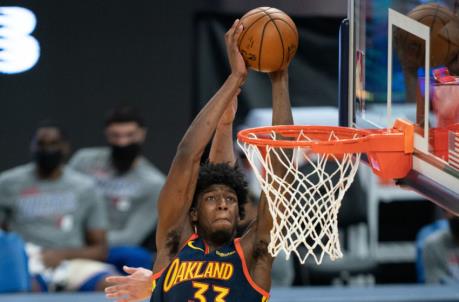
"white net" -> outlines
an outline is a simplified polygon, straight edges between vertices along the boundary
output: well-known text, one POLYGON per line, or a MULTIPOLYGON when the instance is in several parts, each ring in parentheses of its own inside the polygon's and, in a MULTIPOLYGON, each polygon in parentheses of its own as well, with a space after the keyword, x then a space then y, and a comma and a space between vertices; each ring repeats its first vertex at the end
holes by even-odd
MULTIPOLYGON (((251 165, 263 191, 266 195, 273 220, 273 227, 271 231, 271 239, 268 249, 272 256, 277 256, 280 251, 284 250, 288 258, 292 252, 296 254, 301 263, 305 263, 306 259, 311 255, 317 264, 321 263, 325 254, 328 254, 331 260, 342 257, 339 239, 337 218, 342 199, 353 180, 357 170, 360 159, 360 153, 348 153, 339 155, 314 153, 308 148, 303 147, 287 148, 268 146, 261 147, 244 142, 238 141, 251 165), (273 169, 276 162, 280 163, 286 171, 279 176, 275 175, 273 169)), ((296 141, 315 141, 314 137, 308 136, 302 131, 296 137, 296 141)), ((328 141, 340 140, 335 133, 331 132, 328 141)), ((269 135, 272 140, 277 140, 274 132, 269 135)))

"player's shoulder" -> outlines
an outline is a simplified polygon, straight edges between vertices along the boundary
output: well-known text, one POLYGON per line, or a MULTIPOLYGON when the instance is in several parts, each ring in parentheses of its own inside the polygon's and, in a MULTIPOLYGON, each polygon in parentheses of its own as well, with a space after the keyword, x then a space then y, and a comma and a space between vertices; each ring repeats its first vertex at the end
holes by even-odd
POLYGON ((144 179, 150 182, 155 183, 163 183, 165 180, 165 175, 155 166, 146 158, 142 156, 140 159, 139 163, 138 172, 141 176, 144 179))
POLYGON ((107 147, 87 147, 89 148, 84 148, 80 149, 74 154, 73 158, 75 158, 81 160, 96 160, 104 158, 107 158, 110 154, 110 149, 107 147))
POLYGON ((13 183, 19 180, 23 180, 25 176, 26 177, 32 175, 32 174, 34 170, 34 164, 32 163, 28 163, 26 164, 14 167, 4 171, 0 174, 0 183, 3 184, 13 182, 13 183))

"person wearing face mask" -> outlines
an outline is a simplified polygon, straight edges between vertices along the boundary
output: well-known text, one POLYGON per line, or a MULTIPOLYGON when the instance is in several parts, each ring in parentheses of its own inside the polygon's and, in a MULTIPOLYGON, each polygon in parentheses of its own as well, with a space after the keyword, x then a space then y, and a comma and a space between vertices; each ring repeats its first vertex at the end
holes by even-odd
POLYGON ((152 232, 157 218, 156 207, 156 202, 164 181, 164 175, 142 155, 142 148, 146 135, 145 123, 136 110, 128 106, 120 106, 111 110, 108 114, 105 121, 105 134, 108 146, 87 148, 81 149, 74 155, 69 164, 73 169, 93 177, 104 195, 109 215, 109 223, 108 240, 110 248, 107 262, 113 264, 122 272, 123 265, 151 268, 153 256, 151 251, 141 247, 143 241, 152 232))
POLYGON ((29 260, 29 269, 34 278, 34 290, 78 290, 82 291, 103 290, 106 285, 104 277, 116 271, 113 267, 103 262, 107 255, 107 245, 106 232, 108 221, 102 198, 94 182, 91 178, 67 168, 64 164, 70 148, 62 130, 54 124, 44 123, 36 130, 31 146, 33 162, 7 170, 0 175, 0 211, 5 219, 3 226, 8 230, 17 233, 24 239, 29 260))
POLYGON ((425 270, 425 279, 426 283, 455 284, 459 284, 459 218, 450 213, 446 213, 446 217, 448 220, 448 227, 442 229, 430 235, 425 242, 423 254, 423 263, 425 270))

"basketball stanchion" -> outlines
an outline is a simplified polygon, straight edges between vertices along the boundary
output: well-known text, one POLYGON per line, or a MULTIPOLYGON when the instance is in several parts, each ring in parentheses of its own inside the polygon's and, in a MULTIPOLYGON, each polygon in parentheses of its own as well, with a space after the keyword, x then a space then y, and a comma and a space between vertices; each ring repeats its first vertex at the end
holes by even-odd
POLYGON ((414 124, 398 119, 392 129, 381 129, 375 130, 340 127, 287 125, 283 126, 271 126, 241 130, 238 134, 238 142, 250 163, 268 201, 270 212, 273 218, 273 227, 271 231, 271 239, 268 248, 271 255, 276 256, 283 249, 289 258, 291 253, 295 253, 302 264, 309 256, 313 257, 317 264, 321 263, 325 254, 334 260, 342 257, 339 240, 338 227, 338 212, 344 195, 354 179, 362 153, 366 153, 370 165, 374 173, 383 178, 404 178, 412 167, 414 124), (283 166, 281 175, 275 175, 274 166, 283 166))

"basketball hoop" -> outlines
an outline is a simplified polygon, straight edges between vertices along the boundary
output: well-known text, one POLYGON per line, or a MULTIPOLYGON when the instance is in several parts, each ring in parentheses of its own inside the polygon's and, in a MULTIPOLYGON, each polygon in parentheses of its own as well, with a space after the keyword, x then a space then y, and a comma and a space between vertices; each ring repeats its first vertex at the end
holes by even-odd
POLYGON ((344 194, 352 183, 360 161, 361 153, 366 153, 370 165, 375 173, 384 178, 402 178, 410 171, 412 162, 414 125, 398 119, 392 129, 368 130, 340 127, 284 125, 246 129, 238 132, 238 144, 242 148, 254 171, 269 204, 269 209, 273 219, 273 227, 271 231, 271 239, 268 249, 272 256, 277 256, 280 251, 284 250, 288 258, 293 251, 303 264, 309 256, 313 257, 317 264, 321 263, 325 253, 333 260, 343 257, 340 247, 337 221, 338 213, 344 194), (281 175, 276 175, 273 167, 279 164, 283 167, 281 175))

